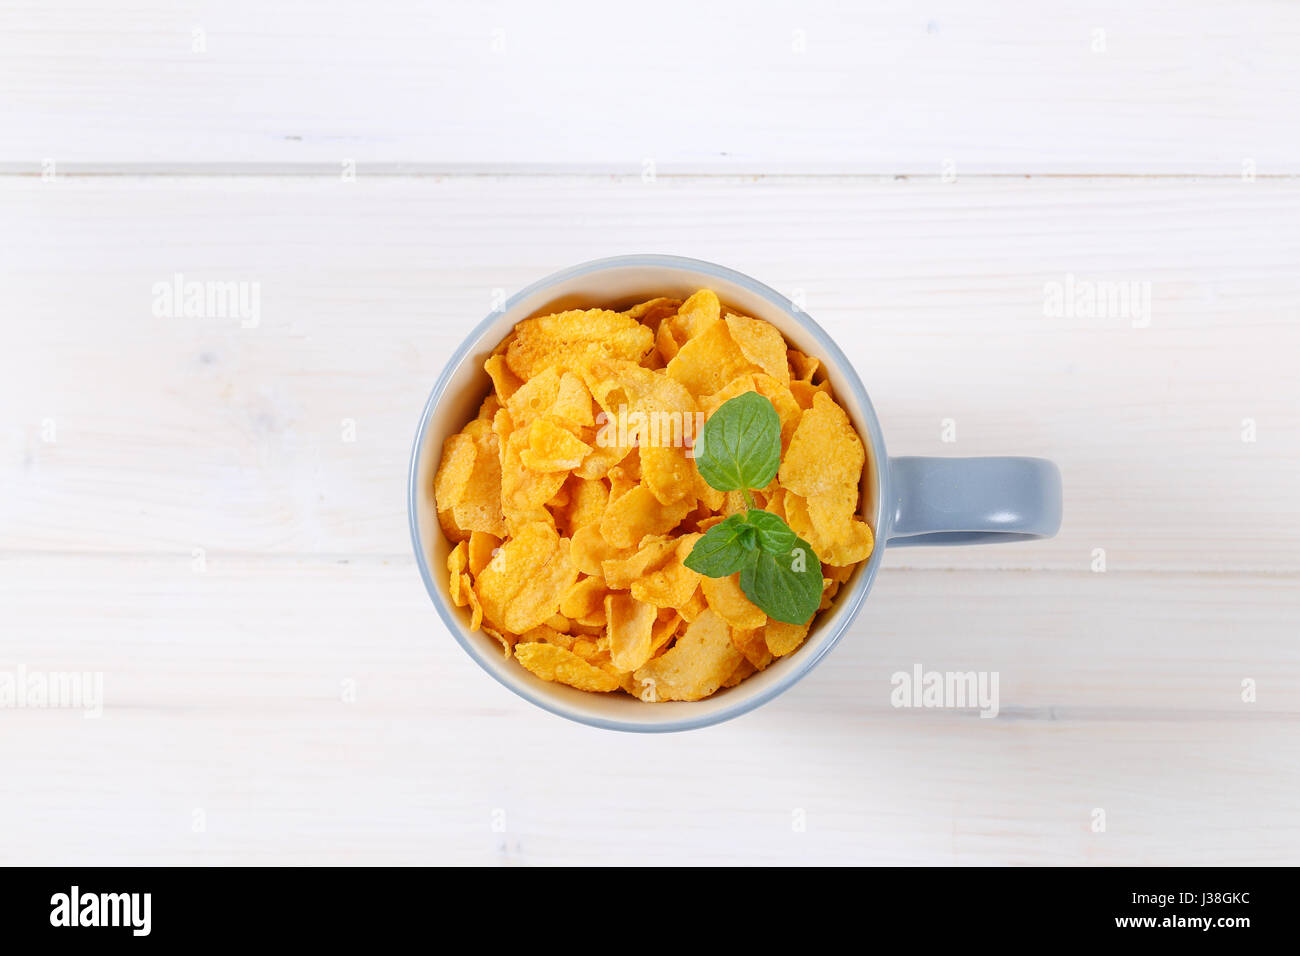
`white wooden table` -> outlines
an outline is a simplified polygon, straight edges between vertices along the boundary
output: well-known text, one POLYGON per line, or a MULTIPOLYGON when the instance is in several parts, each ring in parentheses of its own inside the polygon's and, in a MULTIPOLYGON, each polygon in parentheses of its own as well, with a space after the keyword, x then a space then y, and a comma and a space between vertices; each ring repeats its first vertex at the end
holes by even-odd
POLYGON ((66 709, 0 709, 0 863, 1293 863, 1300 859, 1300 375, 1300 6, 1256 0, 1135 7, 1124 2, 874 5, 667 2, 622 14, 608 4, 255 3, 5 3, 0 26, 0 671, 104 673, 103 717, 66 709), (857 361, 895 454, 1034 454, 1054 458, 1065 472, 1066 520, 1058 538, 1041 544, 890 552, 866 610, 831 658, 788 694, 749 716, 705 731, 657 738, 599 732, 540 713, 493 683, 452 642, 423 591, 409 551, 402 484, 418 412, 447 355, 500 295, 569 263, 640 250, 721 261, 796 295, 857 361), (890 707, 890 675, 914 666, 1000 673, 1001 716, 890 707), (261 283, 261 322, 155 317, 150 289, 179 273, 192 280, 261 283), (1044 291, 1066 281, 1149 283, 1150 318, 1047 314, 1044 291))

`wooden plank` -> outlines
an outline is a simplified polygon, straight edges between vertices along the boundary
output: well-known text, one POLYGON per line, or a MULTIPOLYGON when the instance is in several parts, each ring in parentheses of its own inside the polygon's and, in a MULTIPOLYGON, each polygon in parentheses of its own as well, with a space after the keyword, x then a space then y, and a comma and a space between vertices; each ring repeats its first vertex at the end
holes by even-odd
MULTIPOLYGON (((1000 671, 1003 711, 1017 719, 1040 720, 1215 715, 1229 721, 1253 712, 1300 716, 1300 651, 1293 640, 1300 598, 1292 576, 1127 572, 924 571, 885 569, 864 612, 834 654, 835 664, 818 669, 804 705, 861 712, 890 709, 891 676, 918 663, 939 670, 1000 671), (1240 700, 1241 680, 1256 680, 1260 703, 1246 709, 1240 700)), ((383 700, 395 706, 428 706, 428 684, 459 670, 464 698, 444 706, 485 702, 502 709, 513 703, 450 642, 425 593, 411 558, 282 558, 213 552, 202 555, 11 555, 1 558, 6 657, 51 670, 105 671, 113 693, 128 707, 180 707, 231 691, 280 707, 334 700, 338 682, 363 665, 366 680, 384 680, 383 700), (205 687, 209 677, 240 682, 226 689, 205 687)))
POLYGON ((303 9, 238 1, 215 6, 0 2, 0 317, 0 681, 19 670, 103 674, 104 712, 0 707, 0 864, 470 863, 1286 864, 1299 859, 1300 535, 1297 347, 1300 343, 1300 128, 1295 125, 1300 9, 1260 0, 1135 9, 1112 0, 1077 9, 835 4, 663 5, 623 17, 620 7, 393 3, 378 11, 332 0, 303 9), (801 300, 856 361, 896 454, 1040 454, 1059 460, 1066 478, 1066 524, 1050 543, 890 552, 867 608, 830 658, 781 699, 726 725, 668 738, 598 732, 543 714, 496 685, 458 649, 424 595, 407 544, 402 484, 415 420, 445 357, 500 295, 583 259, 634 251, 675 252, 730 264, 801 300), (260 322, 155 318, 151 289, 175 276, 259 284, 260 322), (998 712, 894 707, 895 676, 916 670, 997 675, 998 712), (1048 297, 1078 283, 1132 283, 1150 313, 1053 311, 1048 297))
POLYGON ((1197 864, 1294 862, 1300 849, 1299 782, 1300 660, 1293 634, 1300 598, 1290 582, 1255 576, 885 571, 854 630, 813 674, 778 700, 727 725, 665 738, 599 732, 553 718, 514 698, 475 667, 443 630, 408 562, 241 558, 217 554, 196 574, 188 559, 50 556, 0 560, 0 598, 5 634, 0 669, 104 670, 104 714, 92 721, 71 710, 2 711, 0 857, 5 863, 600 863, 772 862, 1197 864), (893 708, 891 676, 916 664, 932 670, 997 670, 1001 714, 984 720, 970 710, 893 708), (1241 702, 1241 678, 1258 680, 1258 702, 1241 702), (617 799, 591 785, 595 778, 619 782, 617 799), (1106 832, 1090 830, 1095 808, 1106 811, 1106 832))
POLYGON ((403 555, 407 548, 402 486, 415 421, 445 357, 498 296, 565 265, 622 251, 668 251, 725 262, 804 300, 853 358, 878 408, 892 454, 1037 454, 1060 461, 1066 479, 1066 523, 1055 541, 990 548, 899 551, 890 566, 1090 569, 1102 548, 1109 569, 1293 573, 1300 568, 1300 508, 1294 495, 1300 439, 1292 425, 1300 384, 1289 365, 1300 341, 1295 302, 1300 301, 1300 184, 1093 180, 959 182, 703 179, 642 184, 639 179, 458 177, 358 181, 253 179, 0 180, 2 289, 11 341, 0 355, 0 400, 7 413, 0 442, 0 546, 9 551, 271 552, 285 554, 403 555), (157 319, 151 314, 152 286, 175 275, 261 283, 263 320, 251 330, 232 320, 157 319), (1117 315, 1089 318, 1045 315, 1045 289, 1077 280, 1150 283, 1150 325, 1117 315), (345 419, 355 423, 356 441, 345 441, 345 419), (1242 441, 1248 419, 1257 440, 1242 441), (957 441, 943 441, 949 419, 957 441))
POLYGON ((544 720, 542 729, 503 729, 486 738, 470 732, 474 713, 428 719, 413 715, 285 717, 246 710, 219 719, 191 714, 134 714, 89 728, 86 722, 27 714, 10 722, 12 732, 43 741, 39 755, 5 746, 8 763, 25 774, 0 780, 7 809, 0 858, 8 865, 608 864, 1151 865, 1286 865, 1298 858, 1294 724, 1063 724, 1052 728, 969 721, 941 735, 932 723, 822 716, 793 725, 763 717, 706 739, 614 738, 544 720), (1090 831, 1096 809, 1105 811, 1106 832, 1090 831), (618 781, 613 800, 595 782, 618 781))
POLYGON ((302 7, 239 1, 199 8, 156 0, 131 0, 106 8, 71 1, 37 5, 9 0, 0 9, 0 80, 6 133, 0 151, 5 168, 35 171, 48 159, 67 168, 104 168, 123 163, 163 169, 194 162, 213 170, 247 162, 326 165, 404 163, 435 169, 596 169, 640 174, 648 161, 660 172, 902 172, 926 175, 1030 172, 1280 174, 1300 173, 1300 129, 1286 121, 1296 110, 1300 9, 1263 0, 1225 4, 1202 0, 1140 9, 1116 0, 1049 8, 1023 0, 981 9, 955 0, 857 5, 820 0, 793 7, 767 0, 736 7, 667 0, 648 14, 585 1, 556 8, 514 0, 490 5, 393 2, 380 11, 337 0, 302 7))

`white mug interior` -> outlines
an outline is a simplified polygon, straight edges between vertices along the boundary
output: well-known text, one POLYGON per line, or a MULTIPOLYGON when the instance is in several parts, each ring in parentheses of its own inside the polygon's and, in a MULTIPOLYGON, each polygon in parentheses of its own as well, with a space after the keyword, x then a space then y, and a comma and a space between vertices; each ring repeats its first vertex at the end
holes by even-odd
POLYGON ((635 255, 595 261, 561 271, 522 290, 479 324, 453 356, 435 386, 424 411, 413 450, 408 486, 411 531, 417 562, 429 593, 452 635, 487 673, 522 697, 551 712, 586 724, 611 729, 649 732, 693 729, 737 716, 777 696, 809 671, 837 642, 860 609, 879 566, 886 536, 887 460, 878 421, 856 371, 829 336, 785 297, 740 273, 711 263, 671 256, 635 255), (450 599, 446 561, 450 546, 440 531, 433 498, 433 482, 444 439, 462 428, 474 415, 492 385, 482 363, 516 324, 526 318, 570 308, 620 308, 661 295, 684 298, 701 287, 713 289, 727 308, 770 322, 782 332, 790 344, 823 362, 836 397, 853 421, 866 446, 861 513, 876 535, 876 545, 868 561, 842 586, 831 607, 819 615, 803 647, 738 684, 701 701, 645 703, 623 693, 595 694, 539 679, 504 654, 499 643, 481 631, 469 631, 469 609, 455 607, 450 599))

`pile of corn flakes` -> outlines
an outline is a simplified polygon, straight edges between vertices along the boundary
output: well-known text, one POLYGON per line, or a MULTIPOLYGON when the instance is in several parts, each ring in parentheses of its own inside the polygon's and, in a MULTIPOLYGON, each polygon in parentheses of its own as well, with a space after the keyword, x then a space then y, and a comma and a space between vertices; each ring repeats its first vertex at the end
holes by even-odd
POLYGON ((702 479, 690 455, 703 421, 726 400, 753 391, 770 399, 780 418, 782 457, 779 473, 766 488, 751 494, 756 506, 781 516, 822 561, 822 611, 874 546, 872 530, 859 516, 859 492, 865 459, 863 443, 834 397, 819 360, 789 347, 778 329, 764 321, 724 311, 713 291, 700 290, 684 301, 660 297, 623 311, 574 310, 522 320, 484 363, 494 386, 474 419, 444 442, 434 490, 440 525, 454 547, 447 560, 451 601, 470 610, 470 629, 481 629, 537 677, 593 692, 623 691, 647 702, 702 699, 744 680, 802 645, 814 620, 796 626, 771 619, 742 592, 736 577, 706 578, 683 564, 697 540, 713 525, 747 506, 740 492, 717 492, 702 479))

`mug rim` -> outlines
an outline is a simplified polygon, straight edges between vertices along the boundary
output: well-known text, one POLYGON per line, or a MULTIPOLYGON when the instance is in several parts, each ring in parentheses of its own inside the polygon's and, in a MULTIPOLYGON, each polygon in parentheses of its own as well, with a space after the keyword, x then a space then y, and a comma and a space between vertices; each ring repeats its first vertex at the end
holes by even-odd
POLYGON ((463 650, 497 682, 526 701, 554 715, 599 729, 647 733, 667 733, 703 728, 739 717, 771 701, 809 674, 839 642, 860 613, 883 558, 891 520, 888 458, 878 418, 856 369, 831 336, 805 311, 795 309, 792 302, 765 284, 731 268, 703 260, 673 255, 648 253, 613 256, 587 261, 550 274, 520 289, 474 327, 448 359, 428 397, 417 428, 410 459, 407 483, 408 524, 417 565, 426 590, 446 627, 463 650), (559 701, 507 682, 481 659, 480 649, 467 638, 465 627, 435 583, 420 535, 418 508, 420 454, 436 409, 440 406, 455 370, 489 328, 514 306, 550 286, 604 270, 629 267, 685 269, 731 282, 762 298, 810 333, 858 402, 876 470, 877 502, 875 545, 865 567, 858 572, 852 591, 836 603, 847 603, 834 632, 822 640, 814 652, 787 662, 793 666, 767 689, 697 717, 685 716, 649 723, 620 720, 570 710, 559 701))

